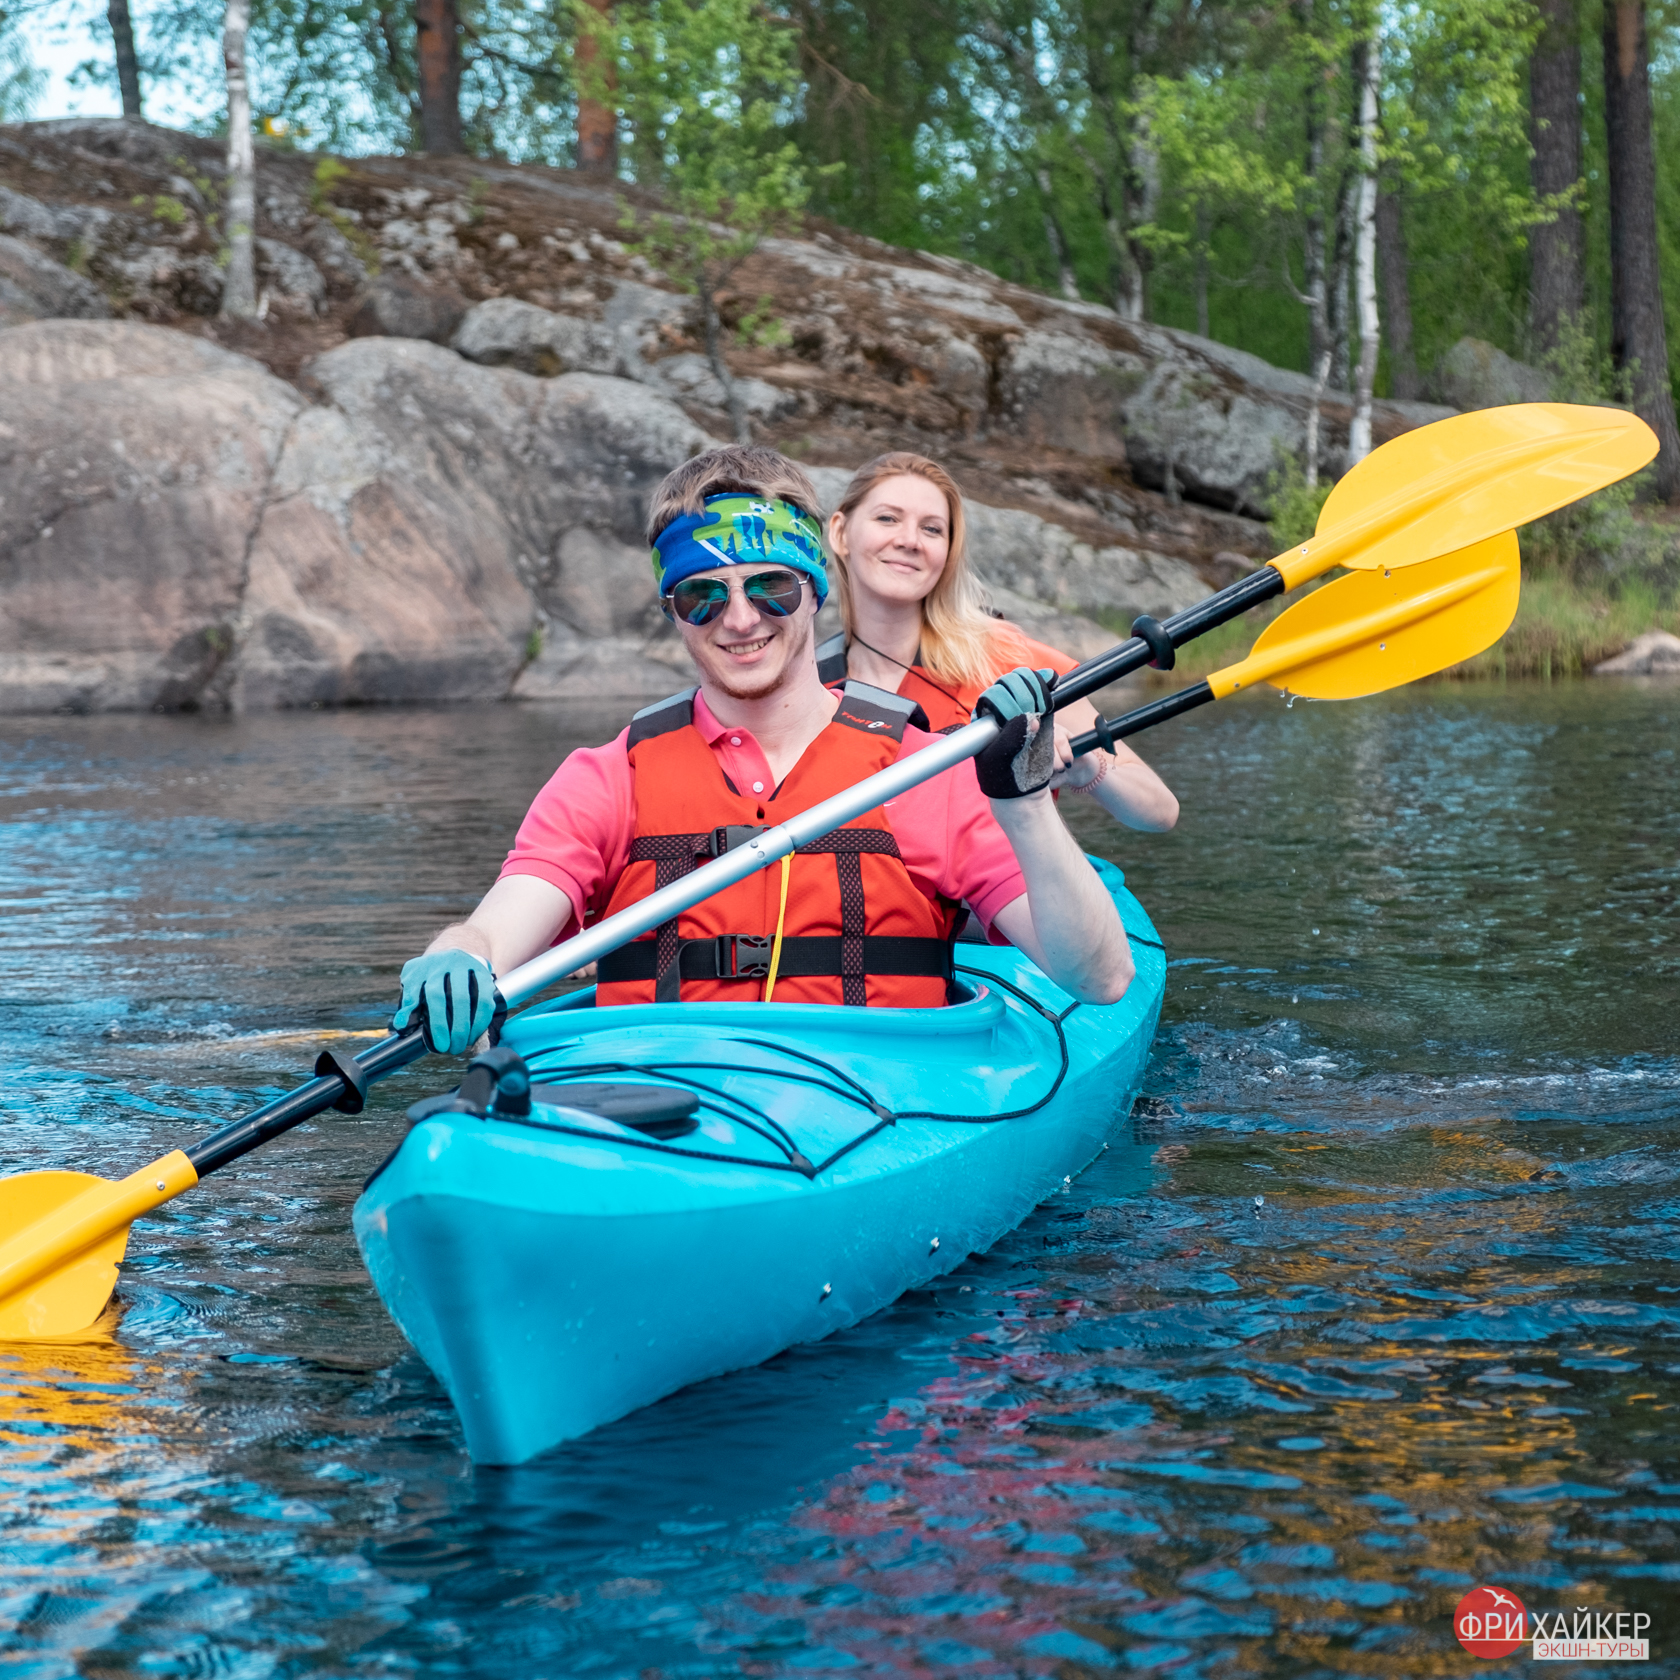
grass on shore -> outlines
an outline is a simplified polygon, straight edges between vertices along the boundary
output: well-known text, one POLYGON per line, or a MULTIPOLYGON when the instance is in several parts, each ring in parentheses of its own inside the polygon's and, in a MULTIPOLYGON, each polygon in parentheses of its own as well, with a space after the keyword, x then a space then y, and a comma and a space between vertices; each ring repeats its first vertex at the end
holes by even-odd
MULTIPOLYGON (((1580 676, 1620 652, 1638 636, 1655 628, 1680 634, 1680 509, 1637 503, 1638 481, 1627 481, 1560 510, 1521 530, 1523 592, 1515 621, 1495 647, 1440 674, 1446 680, 1580 676)), ((1171 680, 1196 680, 1243 658, 1262 629, 1304 592, 1297 592, 1216 629, 1182 649, 1171 680)), ((1306 487, 1297 462, 1284 460, 1270 483, 1271 535, 1276 551, 1285 552, 1312 535, 1330 486, 1306 487)), ((1589 382, 1593 395, 1572 400, 1605 400, 1589 382)), ((1125 635, 1126 625, 1109 625, 1125 635)))
MULTIPOLYGON (((1516 619, 1499 643, 1479 656, 1442 673, 1444 679, 1463 680, 1516 677, 1550 678, 1581 675, 1622 651, 1637 636, 1654 628, 1680 634, 1680 599, 1645 579, 1630 579, 1613 588, 1585 586, 1555 572, 1526 575, 1516 619)), ((1297 592, 1249 613, 1243 619, 1218 627, 1180 650, 1171 681, 1196 681, 1244 657, 1266 624, 1302 596, 1297 592)), ((1111 626, 1124 635, 1126 626, 1111 626)))

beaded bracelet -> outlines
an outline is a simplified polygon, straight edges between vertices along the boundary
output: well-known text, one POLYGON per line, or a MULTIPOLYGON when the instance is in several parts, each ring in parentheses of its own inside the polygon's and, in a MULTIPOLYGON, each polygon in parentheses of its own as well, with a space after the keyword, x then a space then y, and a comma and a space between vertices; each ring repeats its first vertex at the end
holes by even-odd
POLYGON ((1088 782, 1073 790, 1094 796, 1107 774, 1113 760, 1110 754, 1103 753, 1098 755, 1100 760, 1098 774, 1088 782))

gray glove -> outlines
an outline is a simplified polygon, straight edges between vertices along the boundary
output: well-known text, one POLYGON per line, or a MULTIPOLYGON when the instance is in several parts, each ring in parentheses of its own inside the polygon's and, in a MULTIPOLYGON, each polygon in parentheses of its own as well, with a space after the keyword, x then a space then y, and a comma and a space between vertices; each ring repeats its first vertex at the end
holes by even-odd
POLYGON ((390 1025, 395 1032, 404 1029, 418 1012, 424 1019, 427 1042, 435 1052, 461 1055, 489 1030, 496 1009, 496 979, 488 963, 460 949, 444 949, 410 960, 401 971, 402 999, 390 1025))
POLYGON ((981 791, 990 799, 1015 799, 1041 790, 1048 784, 1055 770, 1053 714, 1050 709, 1050 691, 1056 676, 1050 669, 1035 671, 1023 666, 1006 674, 982 694, 974 713, 996 716, 1002 724, 999 736, 976 756, 976 771, 981 791), (1036 720, 1036 731, 1029 720, 1036 720))
POLYGON ((1037 670, 1022 666, 1013 669, 995 682, 982 693, 974 709, 974 715, 990 714, 1003 724, 1013 718, 1031 714, 1042 715, 1050 711, 1050 695, 1056 680, 1056 673, 1047 667, 1037 670))

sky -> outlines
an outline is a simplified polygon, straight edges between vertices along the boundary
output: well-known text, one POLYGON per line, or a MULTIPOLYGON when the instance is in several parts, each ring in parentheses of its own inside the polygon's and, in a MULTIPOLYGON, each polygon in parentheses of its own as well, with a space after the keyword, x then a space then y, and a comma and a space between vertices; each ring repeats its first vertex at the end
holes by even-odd
MULTIPOLYGON (((36 121, 72 116, 120 116, 121 108, 114 77, 114 53, 103 4, 82 0, 45 0, 35 5, 15 8, 30 56, 47 77, 30 114, 36 121), (108 74, 104 81, 71 80, 78 65, 96 58, 108 74)), ((209 114, 207 102, 172 78, 169 82, 150 82, 143 88, 147 119, 172 126, 184 126, 209 114)), ((132 8, 142 61, 146 56, 146 8, 137 2, 132 8)))

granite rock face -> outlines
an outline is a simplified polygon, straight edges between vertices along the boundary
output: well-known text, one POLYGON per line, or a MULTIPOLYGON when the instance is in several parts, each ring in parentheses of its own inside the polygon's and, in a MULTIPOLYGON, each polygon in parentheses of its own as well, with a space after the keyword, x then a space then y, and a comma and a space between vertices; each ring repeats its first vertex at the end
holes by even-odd
POLYGON ((1552 377, 1542 370, 1516 360, 1493 345, 1472 337, 1461 338, 1443 355, 1431 382, 1435 394, 1458 409, 1466 410, 1549 400, 1552 395, 1552 377))
POLYGON ((1668 632, 1653 630, 1638 636, 1622 653, 1593 667, 1593 675, 1657 675, 1680 676, 1680 638, 1668 632))
POLYGON ((102 319, 111 313, 102 294, 82 276, 45 255, 32 244, 0 234, 0 327, 46 318, 102 319))
POLYGON ((50 321, 0 331, 0 590, 0 710, 173 708, 198 701, 224 680, 246 591, 249 553, 289 431, 302 406, 296 392, 255 363, 166 329, 126 323, 50 321))
MULTIPOLYGON (((260 151, 257 170, 260 325, 220 323, 220 145, 142 123, 76 119, 0 127, 0 329, 0 426, 0 708, 33 709, 659 695, 686 680, 679 642, 658 613, 640 527, 647 494, 664 472, 730 429, 726 400, 682 275, 660 273, 623 241, 624 200, 599 180, 479 159, 354 159, 324 176, 305 154, 260 151)), ((1271 553, 1259 513, 1280 456, 1301 451, 1312 401, 1311 381, 1210 341, 1013 285, 971 265, 834 231, 765 241, 719 300, 724 357, 755 437, 813 463, 830 497, 857 461, 910 447, 946 463, 969 494, 973 561, 1001 608, 1043 639, 1088 652, 1141 612, 1168 615, 1271 553)), ((1334 473, 1344 450, 1350 398, 1332 391, 1320 405, 1324 468, 1334 473)), ((1378 440, 1447 410, 1378 404, 1378 440)))
MULTIPOLYGON (((48 321, 0 332, 0 381, 12 396, 0 438, 0 711, 91 710, 660 696, 689 680, 680 642, 659 612, 642 529, 647 494, 666 471, 713 441, 671 400, 643 383, 587 372, 545 378, 477 364, 445 348, 415 339, 355 338, 317 357, 306 370, 313 404, 251 360, 179 333, 138 323, 48 321)), ((1083 655, 1113 640, 1088 612, 1169 611, 1202 593, 1186 563, 1145 551, 1098 549, 1032 514, 970 503, 975 560, 1001 608, 1032 633, 1083 655)), ((818 469, 824 495, 835 496, 846 474, 818 469)))

